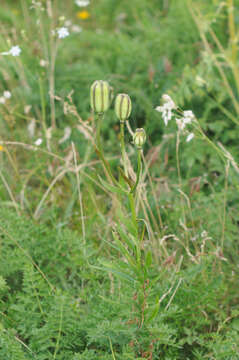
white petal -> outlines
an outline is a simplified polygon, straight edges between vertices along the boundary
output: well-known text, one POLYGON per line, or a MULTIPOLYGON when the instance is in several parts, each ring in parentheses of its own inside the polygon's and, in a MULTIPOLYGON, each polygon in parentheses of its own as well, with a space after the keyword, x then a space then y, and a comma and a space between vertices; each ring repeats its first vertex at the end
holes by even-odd
POLYGON ((195 115, 194 114, 191 110, 187 110, 183 112, 184 117, 187 118, 192 119, 190 120, 194 119, 195 115))
POLYGON ((159 112, 163 112, 164 108, 163 106, 158 106, 154 109, 159 112))
POLYGON ((176 118, 176 123, 178 127, 179 130, 183 130, 185 128, 185 124, 183 120, 184 119, 176 118))
POLYGON ((164 117, 163 118, 165 125, 166 127, 168 124, 168 122, 169 120, 166 114, 162 116, 164 117))
POLYGON ((187 136, 186 141, 186 142, 190 142, 194 137, 194 135, 195 134, 191 133, 187 136))
POLYGON ((57 30, 59 40, 60 39, 62 39, 68 36, 69 36, 69 30, 65 27, 63 27, 57 30))
POLYGON ((172 112, 170 108, 168 111, 167 117, 168 115, 168 120, 171 120, 172 116, 172 112))
POLYGON ((9 50, 9 54, 15 57, 15 56, 19 56, 21 52, 21 48, 17 45, 15 46, 14 46, 9 50))
POLYGON ((9 91, 4 91, 3 95, 6 99, 10 99, 11 97, 11 92, 9 91))
POLYGON ((37 146, 40 146, 41 145, 43 140, 40 138, 38 138, 35 142, 34 144, 37 146))
POLYGON ((162 97, 163 100, 167 102, 168 102, 172 101, 171 97, 169 95, 165 94, 163 94, 162 97))

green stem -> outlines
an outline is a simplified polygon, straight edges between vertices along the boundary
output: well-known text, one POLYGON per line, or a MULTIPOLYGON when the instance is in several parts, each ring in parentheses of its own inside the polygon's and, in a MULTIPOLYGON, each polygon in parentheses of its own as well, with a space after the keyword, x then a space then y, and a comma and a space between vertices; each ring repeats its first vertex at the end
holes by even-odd
MULTIPOLYGON (((177 131, 176 146, 176 157, 177 169, 179 185, 180 193, 180 200, 182 211, 183 218, 183 222, 186 229, 186 215, 185 211, 184 200, 182 194, 182 180, 180 166, 179 153, 180 137, 180 133, 181 132, 177 131)), ((189 242, 188 236, 188 233, 189 232, 185 231, 185 234, 187 242, 187 247, 189 242)))
POLYGON ((139 182, 141 171, 141 149, 137 149, 138 155, 138 161, 137 176, 136 181, 134 186, 131 190, 128 195, 129 199, 132 216, 132 219, 134 223, 136 229, 137 235, 138 237, 138 226, 136 210, 135 201, 135 191, 139 182))
POLYGON ((96 123, 97 121, 96 128, 96 143, 95 150, 98 156, 101 160, 102 161, 107 174, 108 174, 113 183, 117 186, 118 186, 118 184, 111 171, 111 170, 110 166, 108 162, 105 158, 103 154, 103 151, 101 137, 101 130, 102 122, 104 117, 104 113, 97 113, 96 116, 96 123))
POLYGON ((125 175, 128 176, 127 166, 126 161, 126 153, 125 148, 124 131, 124 121, 121 121, 120 124, 120 132, 121 148, 122 156, 124 169, 125 175))
POLYGON ((137 218, 135 204, 135 199, 133 194, 131 193, 129 193, 129 199, 132 216, 132 219, 134 223, 134 224, 137 228, 138 225, 137 222, 137 218))
POLYGON ((139 234, 139 229, 138 224, 136 211, 135 200, 134 194, 130 193, 129 192, 128 196, 130 204, 132 220, 135 228, 135 233, 134 235, 137 240, 136 251, 136 260, 139 267, 141 267, 142 263, 141 262, 141 240, 139 234))
POLYGON ((40 95, 41 101, 42 119, 42 125, 46 140, 47 145, 47 149, 50 151, 51 151, 50 140, 48 136, 47 135, 46 117, 46 107, 44 93, 43 81, 42 80, 40 76, 39 78, 39 83, 40 95))
POLYGON ((119 186, 118 182, 117 181, 114 177, 111 171, 110 165, 106 159, 105 158, 103 154, 98 148, 96 145, 95 150, 98 156, 101 160, 103 164, 107 174, 108 174, 113 183, 117 186, 119 186))
POLYGON ((100 152, 102 152, 102 147, 101 134, 101 130, 102 122, 104 117, 104 113, 99 113, 95 116, 97 117, 96 122, 97 120, 97 129, 96 138, 97 146, 100 152))
POLYGON ((132 189, 131 189, 130 193, 134 194, 134 192, 135 192, 139 182, 141 171, 141 149, 137 149, 138 155, 137 171, 137 174, 136 181, 132 189))

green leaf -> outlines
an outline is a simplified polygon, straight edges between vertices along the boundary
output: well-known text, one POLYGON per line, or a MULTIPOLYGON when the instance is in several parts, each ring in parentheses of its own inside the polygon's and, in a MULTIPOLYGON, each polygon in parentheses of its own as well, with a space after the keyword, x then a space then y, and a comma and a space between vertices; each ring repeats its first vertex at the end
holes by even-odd
POLYGON ((119 277, 130 282, 131 282, 135 283, 135 279, 127 274, 127 273, 123 271, 116 266, 116 264, 113 265, 112 263, 104 261, 102 261, 103 268, 101 267, 94 266, 92 267, 102 271, 109 271, 115 274, 119 277))
POLYGON ((127 191, 122 189, 122 188, 114 186, 110 184, 105 181, 99 176, 98 176, 100 181, 105 188, 109 191, 113 193, 116 193, 122 195, 123 193, 123 195, 127 194, 127 191))
POLYGON ((130 236, 126 234, 126 232, 121 228, 123 227, 117 226, 117 231, 122 239, 123 239, 130 248, 134 251, 138 244, 137 243, 137 239, 134 238, 134 236, 130 236))
POLYGON ((138 269, 134 258, 128 251, 125 247, 121 242, 116 233, 114 232, 112 232, 112 234, 116 243, 118 246, 122 255, 124 255, 128 262, 128 263, 136 275, 140 275, 140 269, 138 269))
POLYGON ((152 262, 152 255, 151 251, 148 251, 146 255, 146 259, 145 263, 147 268, 149 268, 151 266, 152 262))
POLYGON ((119 166, 118 168, 119 172, 122 177, 125 181, 130 187, 132 189, 134 185, 134 182, 125 175, 123 171, 119 166))

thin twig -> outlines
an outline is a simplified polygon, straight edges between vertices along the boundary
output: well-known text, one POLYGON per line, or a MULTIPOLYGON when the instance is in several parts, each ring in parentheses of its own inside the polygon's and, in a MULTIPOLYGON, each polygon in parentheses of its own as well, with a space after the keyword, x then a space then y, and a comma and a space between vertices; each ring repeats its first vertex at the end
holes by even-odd
POLYGON ((180 278, 177 286, 170 299, 165 309, 166 311, 168 309, 177 291, 183 279, 181 278, 180 278))
POLYGON ((20 216, 20 213, 18 207, 19 207, 17 203, 9 186, 3 174, 0 169, 0 176, 4 185, 6 188, 10 198, 13 203, 15 208, 18 215, 20 216))

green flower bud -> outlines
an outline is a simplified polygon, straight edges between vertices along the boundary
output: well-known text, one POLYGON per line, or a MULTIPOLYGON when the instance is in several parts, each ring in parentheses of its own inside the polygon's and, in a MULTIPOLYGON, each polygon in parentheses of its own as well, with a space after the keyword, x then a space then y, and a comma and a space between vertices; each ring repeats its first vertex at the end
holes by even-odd
POLYGON ((115 112, 117 117, 122 121, 124 121, 128 119, 131 113, 132 108, 131 101, 130 97, 126 94, 118 94, 115 101, 115 112))
POLYGON ((97 80, 92 84, 90 92, 91 106, 91 107, 95 113, 101 113, 106 112, 110 105, 110 87, 107 81, 97 80))
POLYGON ((138 149, 141 149, 144 144, 146 140, 146 134, 144 129, 142 128, 137 128, 133 136, 133 141, 135 145, 138 149))

